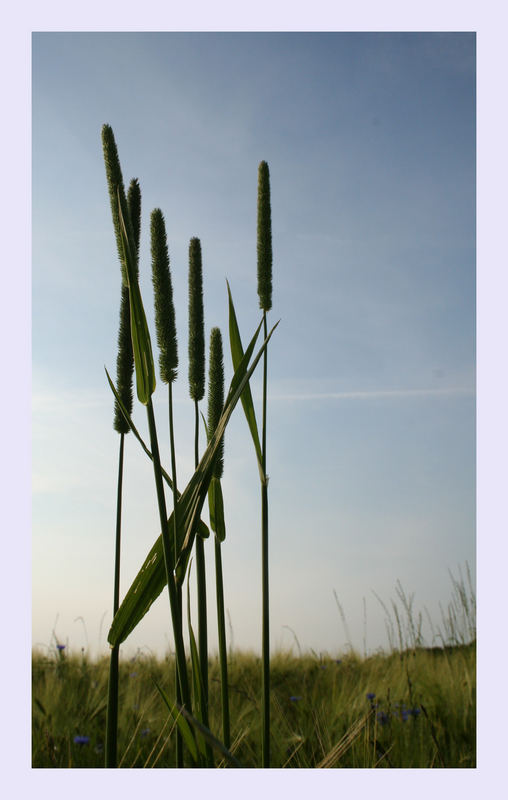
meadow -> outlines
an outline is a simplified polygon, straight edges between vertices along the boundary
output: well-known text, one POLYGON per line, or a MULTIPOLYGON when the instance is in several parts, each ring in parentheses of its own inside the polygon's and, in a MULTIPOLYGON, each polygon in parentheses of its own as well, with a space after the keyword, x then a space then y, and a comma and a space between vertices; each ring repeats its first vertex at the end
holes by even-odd
MULTIPOLYGON (((273 654, 271 661, 271 740, 272 768, 471 768, 476 766, 476 642, 465 645, 418 648, 363 657, 353 652, 335 657, 313 654, 296 656, 290 652, 273 654)), ((90 661, 84 653, 71 655, 55 648, 53 652, 33 654, 33 704, 32 767, 65 768, 104 767, 104 756, 109 658, 90 661)), ((118 766, 125 768, 175 767, 176 724, 162 701, 156 683, 172 696, 173 658, 158 659, 140 652, 134 658, 120 662, 118 766)), ((260 765, 260 658, 252 653, 229 654, 228 665, 231 731, 231 753, 242 767, 252 768, 260 765)), ((209 659, 209 728, 221 736, 220 666, 217 658, 209 659)), ((231 767, 219 751, 214 751, 215 767, 231 767)))

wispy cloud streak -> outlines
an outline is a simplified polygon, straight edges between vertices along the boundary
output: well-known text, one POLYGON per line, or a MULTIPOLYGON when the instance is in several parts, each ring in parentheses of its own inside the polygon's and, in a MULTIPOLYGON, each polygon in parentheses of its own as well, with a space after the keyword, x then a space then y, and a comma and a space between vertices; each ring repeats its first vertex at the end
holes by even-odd
POLYGON ((426 397, 467 396, 475 396, 475 387, 449 387, 443 388, 403 389, 354 391, 311 393, 300 393, 278 394, 270 395, 269 399, 275 401, 303 401, 326 400, 339 400, 400 399, 426 397))

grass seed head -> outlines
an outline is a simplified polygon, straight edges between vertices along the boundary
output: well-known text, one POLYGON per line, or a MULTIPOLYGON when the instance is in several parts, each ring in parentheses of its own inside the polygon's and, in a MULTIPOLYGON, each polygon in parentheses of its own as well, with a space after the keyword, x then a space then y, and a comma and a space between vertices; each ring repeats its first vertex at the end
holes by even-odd
POLYGON ((259 165, 258 172, 257 228, 257 258, 258 292, 260 308, 265 311, 271 310, 272 304, 272 251, 271 218, 270 184, 268 164, 263 160, 259 165))
MULTIPOLYGON (((224 372, 222 338, 221 333, 219 328, 215 327, 211 329, 210 340, 209 383, 208 396, 208 436, 212 436, 216 428, 222 413, 224 402, 224 372)), ((222 477, 224 461, 224 438, 222 438, 218 451, 214 474, 218 478, 222 477)))
POLYGON ((189 387, 190 397, 197 402, 203 398, 205 389, 205 346, 204 323, 202 267, 202 257, 200 240, 195 237, 190 240, 189 251, 189 340, 188 344, 189 366, 189 387))
POLYGON ((164 217, 160 209, 153 209, 151 216, 151 237, 152 277, 154 292, 155 321, 159 351, 159 361, 161 380, 166 383, 172 382, 176 379, 178 362, 176 326, 168 249, 164 217))

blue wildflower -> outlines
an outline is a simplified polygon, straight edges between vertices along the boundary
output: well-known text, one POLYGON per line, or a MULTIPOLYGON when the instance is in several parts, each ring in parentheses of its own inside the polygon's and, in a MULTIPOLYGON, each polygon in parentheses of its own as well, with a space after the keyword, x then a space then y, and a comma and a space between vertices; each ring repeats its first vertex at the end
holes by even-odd
POLYGON ((146 737, 151 731, 151 729, 150 728, 146 728, 142 730, 140 735, 143 737, 146 737))
POLYGON ((90 741, 90 737, 86 736, 82 736, 78 735, 79 736, 75 736, 73 740, 75 744, 77 744, 81 746, 88 744, 90 741))
POLYGON ((370 701, 372 701, 375 697, 376 696, 375 693, 370 692, 366 694, 367 699, 370 701))
POLYGON ((340 659, 336 660, 335 661, 336 664, 341 664, 342 662, 342 660, 340 659))
POLYGON ((416 717, 420 714, 421 710, 420 708, 416 707, 409 712, 415 717, 416 717))
POLYGON ((301 700, 303 698, 300 696, 290 696, 290 698, 289 698, 291 702, 297 702, 301 700))
POLYGON ((65 649, 65 645, 61 644, 57 644, 56 646, 57 648, 60 652, 64 650, 65 649))

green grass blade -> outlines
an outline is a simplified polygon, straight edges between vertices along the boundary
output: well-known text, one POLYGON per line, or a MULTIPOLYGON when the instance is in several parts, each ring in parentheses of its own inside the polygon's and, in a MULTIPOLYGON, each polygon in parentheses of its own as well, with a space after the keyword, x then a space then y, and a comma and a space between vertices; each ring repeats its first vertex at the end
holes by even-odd
POLYGON ((201 713, 202 703, 202 688, 200 678, 201 673, 200 668, 198 650, 192 625, 191 614, 190 591, 190 567, 187 582, 187 618, 189 633, 191 652, 191 657, 193 684, 195 699, 194 707, 201 713))
MULTIPOLYGON (((250 386, 247 385, 242 395, 242 404, 253 441, 261 474, 263 474, 262 465, 262 458, 260 440, 250 386)), ((229 332, 231 352, 234 370, 236 370, 241 362, 244 355, 243 349, 231 292, 228 283, 229 311, 229 332)))
POLYGON ((123 642, 149 610, 154 601, 158 598, 167 583, 164 559, 162 535, 160 535, 151 549, 125 597, 118 611, 113 620, 108 636, 108 642, 113 646, 123 642))
POLYGON ((115 647, 111 649, 110 658, 106 723, 105 762, 105 768, 117 767, 118 714, 119 688, 119 648, 115 647))
MULTIPOLYGON (((191 657, 193 684, 195 694, 194 701, 194 705, 198 710, 200 716, 202 716, 202 706, 203 700, 202 693, 202 689, 200 677, 200 663, 196 641, 192 626, 189 622, 189 632, 191 651, 191 657)), ((201 759, 206 762, 207 758, 207 750, 206 743, 201 734, 197 734, 197 743, 201 759)))
MULTIPOLYGON (((202 684, 202 672, 198 649, 191 619, 190 586, 190 570, 187 585, 187 611, 191 659, 193 687, 194 691, 193 708, 196 709, 200 722, 203 723, 204 699, 204 688, 202 684)), ((201 734, 198 734, 197 739, 198 747, 202 758, 205 763, 208 761, 207 745, 201 734)))
POLYGON ((225 540, 226 534, 224 512, 223 497, 220 479, 214 476, 211 481, 208 496, 209 504, 210 524, 212 529, 221 543, 225 540))
POLYGON ((179 711, 176 705, 171 702, 163 689, 158 683, 154 681, 155 685, 177 725, 192 758, 195 764, 198 764, 200 760, 197 745, 193 731, 183 713, 183 708, 179 711))
POLYGON ((225 746, 222 742, 213 735, 209 729, 193 717, 185 708, 181 708, 181 713, 192 726, 201 733, 208 743, 222 755, 233 767, 240 768, 243 766, 229 750, 225 746))
MULTIPOLYGON (((127 593, 118 611, 113 620, 107 639, 112 646, 123 642, 149 610, 151 606, 163 590, 167 583, 162 536, 162 533, 155 542, 127 593)), ((192 515, 193 507, 185 490, 178 503, 178 538, 180 543, 184 540, 186 527, 192 515)), ((170 560, 174 564, 174 538, 169 536, 170 560)), ((187 564, 187 560, 180 562, 180 570, 184 575, 187 564)), ((172 511, 168 523, 168 530, 172 529, 174 515, 172 511)))
MULTIPOLYGON (((261 320, 250 342, 248 347, 240 361, 234 368, 234 374, 230 386, 229 392, 224 405, 227 406, 232 396, 236 391, 239 385, 243 380, 244 374, 251 357, 260 331, 263 324, 263 320, 261 320)), ((265 348, 266 344, 264 342, 262 350, 258 354, 256 364, 265 348)), ((248 379, 243 385, 245 387, 248 383, 248 379)), ((271 334, 276 326, 275 325, 270 334, 271 334)))
POLYGON ((214 543, 215 559, 216 587, 217 619, 220 673, 221 677, 221 699, 222 721, 222 733, 225 746, 229 748, 231 743, 230 726, 229 694, 228 677, 228 665, 225 624, 224 594, 221 544, 216 535, 214 543))
MULTIPOLYGON (((233 377, 223 413, 198 466, 179 499, 177 512, 178 526, 178 550, 176 563, 176 571, 178 582, 182 585, 192 549, 203 506, 213 474, 214 462, 222 436, 233 411, 257 365, 277 325, 269 333, 250 367, 248 368, 249 347, 233 377)), ((166 579, 161 536, 159 536, 134 580, 113 620, 107 639, 111 645, 119 644, 129 635, 159 595, 166 584, 166 579)), ((259 327, 253 338, 253 342, 259 332, 259 327)))
POLYGON ((194 632, 191 621, 190 612, 190 603, 189 592, 188 595, 188 622, 190 647, 194 696, 194 707, 199 715, 200 717, 202 713, 202 687, 200 677, 200 664, 198 650, 194 632))
POLYGON ((173 718, 177 723, 187 746, 195 763, 198 763, 199 757, 197 746, 192 733, 192 728, 199 732, 209 744, 221 754, 233 767, 242 768, 242 764, 236 758, 211 732, 208 728, 201 723, 183 707, 178 708, 177 704, 172 704, 161 686, 155 682, 155 685, 169 710, 173 718))

